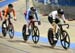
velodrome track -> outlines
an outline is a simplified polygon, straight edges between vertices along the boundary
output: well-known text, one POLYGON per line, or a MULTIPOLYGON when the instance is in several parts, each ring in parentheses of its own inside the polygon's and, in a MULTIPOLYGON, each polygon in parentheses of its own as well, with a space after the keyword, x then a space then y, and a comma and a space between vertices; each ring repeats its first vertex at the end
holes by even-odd
MULTIPOLYGON (((36 45, 32 42, 31 37, 27 43, 25 43, 22 37, 22 33, 21 35, 23 25, 26 23, 24 17, 24 15, 23 14, 26 8, 25 4, 25 0, 19 0, 13 3, 16 10, 16 13, 17 21, 13 21, 12 19, 12 21, 14 25, 15 30, 15 34, 14 39, 11 40, 7 34, 7 37, 3 38, 5 37, 2 37, 1 29, 1 25, 2 21, 0 21, 0 53, 6 53, 4 52, 9 53, 36 53, 40 52, 45 53, 56 53, 54 52, 60 53, 64 53, 62 52, 67 53, 74 53, 75 51, 75 35, 74 37, 75 33, 75 30, 74 32, 75 28, 75 21, 68 21, 66 22, 70 24, 70 28, 67 30, 70 36, 71 42, 71 44, 70 49, 66 50, 64 50, 61 46, 59 42, 58 43, 56 47, 54 49, 50 48, 50 46, 47 39, 47 32, 50 26, 48 21, 47 18, 47 17, 42 16, 39 12, 39 16, 40 14, 42 24, 39 26, 40 32, 41 36, 40 34, 41 37, 39 43, 36 45)), ((33 6, 32 1, 33 0, 30 0, 30 6, 33 6)), ((5 8, 7 6, 2 6, 4 7, 0 7, 1 10, 5 8)))

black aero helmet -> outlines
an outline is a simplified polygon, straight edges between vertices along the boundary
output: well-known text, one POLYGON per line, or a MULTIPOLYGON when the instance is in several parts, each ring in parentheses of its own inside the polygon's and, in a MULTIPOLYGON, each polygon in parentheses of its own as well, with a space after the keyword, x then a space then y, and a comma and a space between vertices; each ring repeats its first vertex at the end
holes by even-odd
POLYGON ((8 4, 8 8, 9 7, 13 8, 13 5, 12 4, 8 4))
POLYGON ((29 8, 33 11, 35 11, 37 10, 33 7, 29 8))
POLYGON ((58 11, 57 9, 58 14, 64 14, 64 10, 59 8, 58 11))

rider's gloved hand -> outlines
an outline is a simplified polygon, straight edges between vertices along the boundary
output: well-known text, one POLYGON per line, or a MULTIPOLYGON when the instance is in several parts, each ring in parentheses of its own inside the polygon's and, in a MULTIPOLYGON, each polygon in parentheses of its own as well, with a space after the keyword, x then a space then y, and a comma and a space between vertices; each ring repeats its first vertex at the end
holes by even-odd
POLYGON ((16 21, 16 19, 13 20, 16 21))
POLYGON ((14 21, 16 21, 16 17, 14 17, 14 21))
POLYGON ((42 22, 38 21, 38 25, 41 25, 41 23, 42 22))

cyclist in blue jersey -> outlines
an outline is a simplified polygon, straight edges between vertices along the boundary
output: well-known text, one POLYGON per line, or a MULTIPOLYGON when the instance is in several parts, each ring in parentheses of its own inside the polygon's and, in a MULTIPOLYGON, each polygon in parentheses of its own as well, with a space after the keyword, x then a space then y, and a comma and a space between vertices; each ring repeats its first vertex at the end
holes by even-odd
POLYGON ((26 34, 28 34, 28 30, 30 25, 30 22, 35 20, 39 21, 38 23, 40 24, 40 19, 40 18, 36 9, 37 8, 31 7, 26 11, 25 18, 27 23, 27 27, 26 34))

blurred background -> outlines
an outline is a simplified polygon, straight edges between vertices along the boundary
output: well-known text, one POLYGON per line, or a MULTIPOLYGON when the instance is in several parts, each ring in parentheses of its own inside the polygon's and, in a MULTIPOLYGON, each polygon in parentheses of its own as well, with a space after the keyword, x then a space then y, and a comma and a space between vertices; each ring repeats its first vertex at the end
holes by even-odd
POLYGON ((41 11, 39 12, 45 15, 47 15, 53 10, 55 10, 59 7, 64 9, 66 17, 66 19, 73 20, 75 20, 75 0, 33 0, 33 3, 35 7, 39 10, 41 11))

